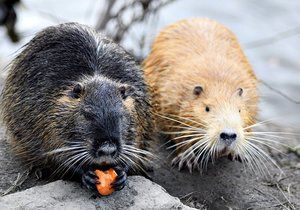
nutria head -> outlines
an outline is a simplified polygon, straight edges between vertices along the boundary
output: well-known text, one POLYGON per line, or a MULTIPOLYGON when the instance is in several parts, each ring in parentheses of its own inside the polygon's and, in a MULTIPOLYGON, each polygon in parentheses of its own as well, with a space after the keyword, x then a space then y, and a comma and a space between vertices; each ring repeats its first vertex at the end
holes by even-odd
POLYGON ((84 77, 80 82, 74 82, 62 95, 57 102, 57 115, 61 116, 62 120, 65 119, 64 137, 68 136, 68 140, 64 139, 64 148, 69 148, 64 155, 69 151, 71 153, 77 152, 81 157, 83 162, 91 164, 104 165, 114 165, 120 162, 122 158, 124 145, 133 145, 135 137, 133 131, 135 130, 132 118, 134 106, 134 96, 135 92, 134 87, 126 84, 121 84, 100 76, 84 77))
POLYGON ((184 164, 190 159, 198 163, 203 167, 204 162, 221 156, 228 155, 233 158, 237 159, 241 159, 240 155, 245 155, 244 151, 246 138, 251 126, 255 121, 257 110, 257 102, 258 98, 256 85, 257 81, 248 75, 246 71, 240 71, 238 66, 233 62, 219 58, 200 58, 195 56, 195 59, 192 58, 177 65, 176 68, 181 69, 173 79, 181 82, 173 82, 171 90, 177 92, 169 95, 170 100, 178 101, 177 106, 172 109, 177 111, 168 117, 172 120, 176 120, 177 125, 171 125, 175 127, 172 132, 176 135, 174 139, 180 154, 174 161, 184 164), (175 95, 175 98, 171 97, 175 95))

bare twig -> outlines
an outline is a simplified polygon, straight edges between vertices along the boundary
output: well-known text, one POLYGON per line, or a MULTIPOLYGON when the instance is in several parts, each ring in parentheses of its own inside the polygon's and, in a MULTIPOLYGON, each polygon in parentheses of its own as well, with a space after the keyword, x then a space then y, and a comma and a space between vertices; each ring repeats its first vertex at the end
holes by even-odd
POLYGON ((264 81, 262 80, 260 80, 260 84, 261 83, 267 87, 274 92, 278 94, 287 100, 295 104, 300 104, 300 101, 294 99, 286 94, 275 88, 270 85, 264 81))
POLYGON ((278 189, 282 194, 286 200, 286 202, 291 209, 296 209, 294 205, 292 204, 290 200, 283 191, 280 187, 278 183, 276 185, 278 189))
POLYGON ((189 197, 193 195, 195 193, 197 193, 197 191, 192 191, 194 192, 191 192, 187 194, 180 197, 178 198, 181 200, 187 197, 189 197))
POLYGON ((254 41, 250 42, 245 44, 245 48, 247 49, 251 49, 268 45, 275 43, 281 40, 289 38, 300 34, 300 26, 293 28, 289 30, 276 34, 270 37, 254 41))
POLYGON ((289 201, 283 202, 282 202, 276 197, 270 193, 266 192, 262 192, 262 191, 256 188, 253 189, 257 191, 260 193, 264 196, 268 195, 272 198, 278 202, 279 203, 273 206, 269 206, 272 207, 279 206, 284 207, 282 208, 288 210, 290 209, 286 207, 285 204, 289 203, 289 201))
POLYGON ((18 173, 16 180, 12 183, 12 184, 6 191, 1 194, 1 196, 4 196, 15 190, 17 187, 22 185, 27 179, 31 169, 30 169, 26 170, 26 171, 22 173, 18 173))
POLYGON ((96 28, 96 30, 100 31, 104 30, 109 21, 110 21, 111 17, 111 11, 113 7, 116 2, 116 0, 108 0, 110 1, 106 1, 106 6, 104 10, 104 13, 100 15, 100 16, 95 28, 96 28))
POLYGON ((126 1, 118 8, 115 7, 121 1, 111 0, 107 0, 105 5, 104 14, 102 13, 96 25, 96 30, 100 31, 104 31, 113 39, 118 42, 122 41, 126 33, 131 29, 134 24, 140 23, 144 21, 151 15, 155 14, 159 9, 176 0, 134 0, 126 1), (124 17, 127 14, 133 14, 127 22, 124 17), (109 28, 113 25, 112 29, 109 28))

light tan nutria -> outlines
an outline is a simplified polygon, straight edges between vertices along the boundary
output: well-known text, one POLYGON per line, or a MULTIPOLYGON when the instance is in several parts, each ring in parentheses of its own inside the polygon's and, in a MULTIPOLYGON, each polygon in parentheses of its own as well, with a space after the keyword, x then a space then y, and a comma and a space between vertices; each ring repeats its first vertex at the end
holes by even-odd
POLYGON ((257 146, 249 141, 251 128, 255 124, 258 110, 258 92, 257 88, 258 82, 254 73, 234 34, 223 25, 212 20, 197 18, 198 19, 183 20, 169 26, 162 30, 155 40, 150 54, 143 63, 146 79, 151 89, 154 110, 157 114, 156 121, 157 128, 171 135, 177 155, 171 163, 178 164, 180 170, 185 164, 191 171, 196 168, 202 168, 207 165, 207 161, 226 155, 232 159, 251 161, 251 151, 257 150, 257 146))

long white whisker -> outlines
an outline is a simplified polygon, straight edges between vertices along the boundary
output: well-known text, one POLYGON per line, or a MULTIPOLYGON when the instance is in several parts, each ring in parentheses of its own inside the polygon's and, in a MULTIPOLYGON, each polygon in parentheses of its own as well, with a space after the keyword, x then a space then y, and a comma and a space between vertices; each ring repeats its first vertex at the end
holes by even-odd
POLYGON ((87 153, 83 159, 79 165, 78 163, 78 165, 73 172, 73 176, 74 174, 74 173, 86 163, 90 161, 91 161, 88 154, 87 153))
POLYGON ((68 151, 74 150, 76 151, 80 151, 78 150, 82 149, 82 145, 81 147, 77 146, 79 147, 64 147, 53 150, 49 152, 46 152, 45 155, 51 155, 57 153, 68 151))
POLYGON ((123 158, 125 162, 130 162, 132 167, 134 167, 133 169, 135 172, 137 168, 135 167, 138 167, 138 163, 137 163, 130 158, 124 155, 121 157, 123 158))
POLYGON ((244 157, 247 162, 246 163, 251 169, 255 174, 256 172, 255 167, 253 161, 254 163, 251 153, 250 154, 248 150, 244 145, 243 153, 240 154, 245 154, 244 157))
POLYGON ((214 164, 214 161, 216 157, 216 145, 217 145, 219 140, 215 141, 217 142, 212 143, 211 150, 211 154, 210 154, 212 158, 212 164, 214 164))
POLYGON ((202 152, 196 157, 200 157, 201 155, 205 157, 203 158, 202 158, 200 162, 200 166, 202 169, 206 169, 207 166, 206 163, 209 159, 209 155, 206 153, 209 153, 209 145, 207 142, 206 145, 203 147, 202 152))
POLYGON ((285 136, 280 136, 272 134, 264 133, 257 133, 247 134, 247 133, 245 134, 249 136, 250 135, 260 136, 262 137, 266 136, 264 137, 271 137, 277 139, 281 139, 285 140, 283 139, 288 139, 292 140, 293 138, 285 136))
POLYGON ((187 130, 183 131, 159 131, 163 134, 171 134, 169 135, 176 134, 188 134, 195 133, 195 134, 199 133, 199 131, 193 130, 187 130))
MULTIPOLYGON (((285 147, 290 148, 290 146, 288 145, 275 140, 261 137, 253 136, 249 136, 251 137, 250 138, 258 140, 265 141, 272 143, 273 143, 284 146, 285 147)), ((245 137, 248 138, 249 138, 249 137, 245 137)))
POLYGON ((259 140, 248 138, 247 139, 247 140, 256 142, 264 145, 279 152, 284 155, 287 155, 281 151, 280 150, 265 142, 259 140))
POLYGON ((168 147, 167 149, 170 149, 181 145, 185 145, 189 143, 193 142, 197 140, 201 140, 202 138, 202 136, 200 136, 198 137, 182 141, 177 143, 173 145, 168 147))
POLYGON ((190 134, 188 135, 184 135, 173 138, 172 140, 176 140, 184 138, 193 137, 197 136, 197 137, 201 136, 199 137, 207 135, 205 134, 190 134))
MULTIPOLYGON (((176 148, 173 152, 172 152, 167 156, 169 157, 180 148, 188 144, 189 143, 199 140, 200 140, 199 142, 201 142, 203 138, 204 137, 201 137, 197 138, 191 139, 181 142, 177 143, 176 148)), ((185 152, 188 152, 191 148, 195 147, 198 142, 197 143, 193 145, 191 145, 191 147, 186 150, 183 154, 185 154, 185 152)), ((168 148, 170 148, 169 146, 168 148)))
POLYGON ((129 152, 136 154, 149 155, 153 155, 149 152, 141 150, 143 151, 140 151, 135 149, 129 148, 124 148, 123 147, 124 151, 129 152))
POLYGON ((278 131, 256 131, 252 132, 249 133, 259 134, 261 133, 264 134, 276 134, 291 135, 300 135, 299 133, 284 132, 278 131))
POLYGON ((193 126, 192 126, 188 124, 175 119, 165 116, 157 114, 159 116, 165 119, 167 119, 171 121, 176 122, 191 128, 198 128, 193 126))
POLYGON ((133 167, 137 168, 133 170, 137 171, 135 170, 138 169, 136 170, 140 170, 144 172, 145 174, 146 172, 138 163, 127 156, 123 155, 123 159, 124 158, 130 162, 132 163, 132 167, 133 167))
POLYGON ((87 152, 84 153, 80 152, 76 154, 71 156, 63 163, 53 172, 53 175, 57 174, 59 171, 65 168, 66 169, 64 173, 60 176, 62 177, 70 170, 73 165, 74 165, 80 160, 88 154, 87 152))
POLYGON ((267 172, 269 176, 270 174, 268 170, 268 168, 265 163, 265 162, 260 159, 262 159, 266 161, 267 162, 268 162, 265 157, 261 155, 259 151, 256 151, 258 150, 252 147, 250 146, 252 145, 247 144, 246 147, 247 147, 249 152, 255 156, 256 157, 252 159, 253 163, 255 164, 257 169, 259 169, 260 173, 261 174, 265 176, 266 176, 266 174, 265 172, 267 172), (264 171, 263 168, 260 166, 262 166, 266 169, 264 171))
POLYGON ((124 148, 124 152, 126 152, 141 156, 142 155, 154 157, 154 155, 152 153, 145 151, 134 150, 126 148, 124 148))
POLYGON ((171 115, 173 114, 169 115, 175 117, 185 120, 186 120, 199 125, 205 127, 207 126, 197 121, 193 120, 192 119, 181 116, 171 115))
POLYGON ((209 141, 207 137, 206 140, 201 144, 196 147, 195 150, 197 150, 196 155, 195 162, 198 162, 199 160, 199 159, 207 147, 208 144, 207 144, 209 141), (203 146, 204 145, 206 146, 203 146))
POLYGON ((176 128, 185 130, 194 131, 199 131, 197 132, 201 131, 205 131, 203 128, 199 127, 189 127, 177 125, 169 125, 171 126, 167 126, 171 128, 176 128))
POLYGON ((146 162, 144 161, 148 162, 152 162, 152 161, 145 157, 137 154, 136 153, 132 153, 127 151, 124 151, 124 154, 128 155, 137 159, 141 161, 142 162, 146 162))
POLYGON ((264 160, 268 160, 271 161, 283 174, 283 172, 276 162, 264 151, 258 147, 254 144, 248 141, 248 144, 252 146, 252 147, 256 149, 256 151, 257 151, 263 156, 267 159, 264 160))
POLYGON ((209 141, 209 139, 206 140, 197 142, 197 143, 193 145, 189 148, 183 153, 183 157, 181 161, 185 161, 195 150, 201 147, 201 146, 209 141))
POLYGON ((130 145, 126 145, 123 147, 126 151, 127 150, 138 153, 150 156, 155 157, 155 155, 148 151, 134 147, 128 146, 130 145))
POLYGON ((259 122, 252 125, 248 126, 244 128, 242 129, 245 130, 256 127, 266 124, 271 122, 271 120, 266 120, 259 122))

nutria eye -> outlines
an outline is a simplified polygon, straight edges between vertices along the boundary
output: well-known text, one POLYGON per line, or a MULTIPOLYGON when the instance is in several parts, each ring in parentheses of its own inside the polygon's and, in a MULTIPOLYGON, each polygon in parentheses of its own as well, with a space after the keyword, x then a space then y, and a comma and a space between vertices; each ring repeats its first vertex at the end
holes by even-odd
POLYGON ((81 97, 79 96, 81 96, 83 92, 83 88, 81 84, 76 84, 73 89, 73 97, 77 99, 81 97))
POLYGON ((239 110, 239 114, 241 112, 240 108, 239 110))
POLYGON ((125 86, 121 86, 119 89, 121 96, 123 99, 126 99, 127 95, 126 94, 126 87, 125 86))
POLYGON ((83 111, 83 116, 84 116, 86 120, 90 121, 94 121, 95 119, 95 115, 90 112, 86 111, 83 111))
POLYGON ((243 90, 244 89, 240 88, 238 90, 238 95, 241 96, 242 96, 243 92, 243 90))
POLYGON ((203 92, 203 88, 200 86, 195 86, 194 91, 193 90, 194 95, 199 95, 203 92))
POLYGON ((208 112, 210 111, 210 108, 207 106, 206 105, 205 111, 208 112))
POLYGON ((124 99, 124 100, 129 96, 133 95, 135 91, 135 88, 132 86, 128 85, 124 85, 120 87, 119 88, 119 89, 122 99, 124 99))

